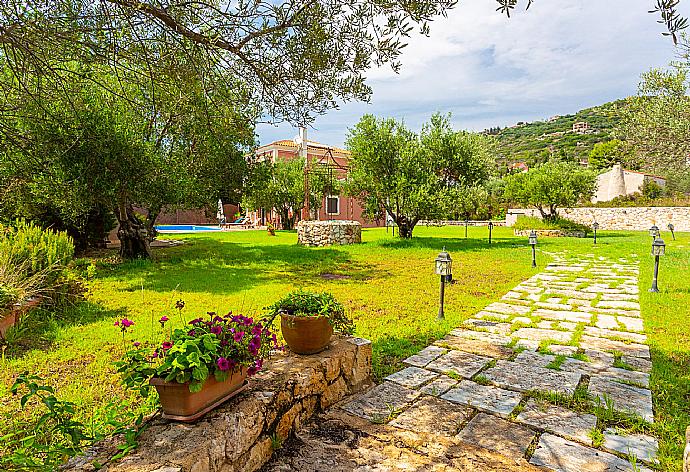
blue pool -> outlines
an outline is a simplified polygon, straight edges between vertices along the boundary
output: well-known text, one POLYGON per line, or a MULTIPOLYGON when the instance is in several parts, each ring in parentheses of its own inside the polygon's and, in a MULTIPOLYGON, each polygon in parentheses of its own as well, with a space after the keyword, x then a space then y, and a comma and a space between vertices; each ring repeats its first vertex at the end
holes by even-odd
POLYGON ((180 233, 203 232, 209 232, 218 231, 222 230, 216 226, 196 225, 159 225, 155 226, 156 230, 161 233, 180 233))

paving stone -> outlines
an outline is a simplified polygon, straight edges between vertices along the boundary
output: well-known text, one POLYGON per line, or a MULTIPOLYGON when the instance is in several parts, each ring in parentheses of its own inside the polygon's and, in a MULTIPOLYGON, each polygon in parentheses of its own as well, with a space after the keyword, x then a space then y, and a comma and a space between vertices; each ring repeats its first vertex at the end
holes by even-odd
POLYGON ((613 452, 617 452, 627 456, 632 454, 639 460, 649 463, 655 460, 658 452, 658 442, 656 438, 646 435, 641 434, 623 435, 618 433, 615 429, 609 428, 604 431, 604 440, 603 447, 608 450, 613 452))
POLYGON ((546 267, 546 271, 559 272, 581 272, 585 269, 583 266, 575 265, 550 265, 546 267))
POLYGON ((427 365, 427 369, 437 372, 446 373, 451 371, 464 378, 470 378, 483 368, 486 364, 492 360, 490 357, 482 356, 457 350, 453 350, 440 357, 427 365))
POLYGON ((490 343, 484 341, 449 335, 436 342, 437 345, 441 345, 448 348, 472 353, 495 358, 508 358, 515 354, 513 350, 502 345, 490 343))
POLYGON ((547 298, 545 301, 545 303, 550 304, 559 304, 557 305, 565 304, 565 302, 563 302, 563 298, 558 297, 558 298, 553 297, 551 298, 547 298))
POLYGON ((580 299, 576 299, 572 298, 574 299, 568 299, 566 303, 573 306, 573 307, 582 306, 591 306, 592 302, 591 300, 580 299))
POLYGON ((517 316, 511 320, 511 323, 521 323, 525 325, 528 325, 532 323, 532 319, 528 317, 521 316, 517 316))
MULTIPOLYGON (((552 294, 561 295, 568 298, 584 300, 591 300, 596 299, 597 295, 593 293, 576 290, 558 289, 548 289, 544 292, 547 294, 552 294)), ((576 286, 579 284, 573 284, 576 286)))
POLYGON ((618 321, 623 324, 628 331, 639 332, 644 332, 643 322, 641 318, 628 317, 624 316, 618 316, 618 321))
POLYGON ((452 329, 449 335, 468 339, 472 339, 486 342, 492 344, 505 346, 507 344, 512 340, 508 337, 503 335, 492 333, 477 331, 461 329, 452 329))
POLYGON ((544 309, 538 309, 534 311, 533 315, 539 317, 551 320, 562 321, 568 321, 578 323, 590 323, 591 321, 592 315, 588 313, 571 311, 563 311, 544 309))
POLYGON ((569 410, 566 408, 530 399, 522 412, 517 416, 517 420, 521 422, 542 430, 570 439, 578 441, 591 446, 591 441, 590 432, 596 427, 597 421, 597 416, 590 414, 582 414, 569 410))
POLYGON ((420 432, 450 436, 456 435, 462 424, 468 421, 473 413, 473 409, 469 407, 463 406, 434 397, 426 396, 415 403, 389 424, 399 428, 416 432, 420 432))
POLYGON ((623 355, 621 358, 621 361, 631 367, 638 371, 646 372, 647 373, 651 372, 652 367, 652 363, 650 360, 632 356, 623 355))
POLYGON ((580 347, 584 349, 590 349, 600 351, 618 351, 625 355, 650 359, 649 347, 646 345, 635 343, 626 344, 626 343, 620 341, 597 337, 583 335, 580 340, 580 347))
POLYGON ((516 315, 514 314, 523 315, 528 313, 531 311, 529 307, 498 302, 494 302, 486 307, 485 310, 509 315, 516 315))
POLYGON ((617 381, 625 383, 633 383, 649 389, 649 379, 650 377, 649 373, 636 371, 632 371, 613 367, 611 367, 600 372, 600 375, 611 378, 617 381))
POLYGON ((341 407, 344 411, 368 420, 386 420, 394 412, 407 406, 419 396, 420 392, 412 390, 392 382, 383 382, 383 383, 359 395, 355 396, 353 400, 341 407))
POLYGON ((630 301, 634 302, 638 301, 639 296, 625 293, 603 293, 601 299, 601 300, 606 301, 630 301))
POLYGON ((596 350, 592 349, 585 349, 584 354, 589 360, 589 362, 605 367, 605 368, 612 367, 615 359, 613 354, 606 352, 596 350))
POLYGON ((386 377, 385 380, 394 382, 409 388, 416 388, 429 381, 434 379, 439 376, 437 373, 417 367, 408 367, 400 371, 386 377))
POLYGON ((462 323, 466 328, 473 329, 484 330, 493 333, 501 334, 505 334, 510 333, 511 329, 511 324, 485 320, 479 319, 469 319, 462 323))
POLYGON ((487 319, 491 319, 508 320, 510 317, 510 315, 503 314, 499 313, 489 312, 491 311, 482 310, 475 315, 475 318, 484 319, 489 318, 487 319))
POLYGON ((604 397, 607 396, 613 401, 614 409, 619 411, 633 413, 638 415, 650 423, 654 421, 651 392, 647 389, 626 385, 615 381, 608 377, 600 376, 594 376, 590 379, 589 388, 589 392, 593 395, 599 397, 604 405, 605 403, 604 397))
POLYGON ((534 438, 536 433, 530 429, 502 419, 482 413, 478 413, 456 437, 458 440, 498 452, 508 457, 518 460, 524 457, 524 454, 534 438))
POLYGON ((563 345, 553 344, 548 346, 548 350, 553 353, 557 355, 561 355, 570 356, 574 355, 577 352, 578 348, 574 346, 569 346, 563 345))
POLYGON ((572 337, 572 333, 560 331, 535 328, 521 328, 512 334, 514 336, 527 339, 543 341, 544 340, 553 340, 562 343, 569 343, 572 337))
POLYGON ((519 403, 521 399, 521 394, 511 391, 492 386, 481 385, 471 381, 463 380, 454 388, 449 389, 441 398, 456 403, 473 407, 481 411, 498 415, 507 418, 519 403))
POLYGON ((518 299, 522 298, 523 293, 521 292, 514 291, 510 291, 501 298, 506 300, 509 299, 518 299))
POLYGON ((597 320, 595 324, 596 327, 604 329, 618 329, 619 325, 617 321, 615 316, 603 314, 597 315, 597 320))
POLYGON ((403 362, 406 364, 417 367, 423 367, 435 359, 439 357, 447 352, 447 350, 436 346, 428 346, 420 351, 416 354, 407 358, 403 362))
POLYGON ((568 358, 561 364, 560 369, 566 372, 571 372, 589 375, 594 375, 598 374, 608 368, 610 366, 589 362, 581 361, 577 359, 572 358, 568 358))
POLYGON ((568 311, 573 309, 574 306, 563 303, 557 303, 539 302, 535 302, 535 306, 539 308, 551 310, 563 310, 568 311))
POLYGON ((536 324, 537 328, 544 329, 552 329, 555 322, 553 321, 545 320, 543 320, 536 324))
MULTIPOLYGON (((541 436, 537 447, 529 463, 545 467, 555 472, 628 472, 634 470, 629 462, 614 455, 581 445, 554 435, 546 433, 541 436)), ((650 472, 648 468, 640 467, 639 472, 650 472)))
POLYGON ((440 375, 437 379, 426 385, 421 388, 420 391, 425 394, 435 396, 440 396, 447 392, 451 388, 457 385, 458 381, 444 375, 440 375))
POLYGON ((577 282, 559 281, 555 281, 548 284, 551 289, 560 290, 575 290, 578 286, 579 284, 577 282))
POLYGON ((588 326, 584 328, 584 333, 590 336, 602 337, 609 338, 616 338, 623 339, 631 341, 638 343, 645 343, 647 340, 647 336, 643 334, 637 333, 632 333, 624 331, 616 331, 588 326))
POLYGON ((639 318, 641 316, 640 311, 630 310, 613 309, 593 307, 589 306, 581 306, 576 309, 584 312, 591 313, 604 314, 615 315, 619 315, 639 318))
POLYGON ((578 325, 579 324, 567 321, 562 321, 558 323, 558 327, 569 331, 574 331, 577 329, 578 325))
POLYGON ((572 395, 580 380, 581 375, 577 373, 563 372, 545 368, 506 361, 499 360, 495 366, 483 372, 483 375, 500 387, 513 389, 523 391, 529 391, 533 390, 558 392, 568 395, 572 395))
POLYGON ((555 360, 555 355, 541 354, 536 352, 528 351, 524 351, 519 353, 513 361, 514 362, 541 367, 545 367, 555 360))
POLYGON ((537 351, 542 343, 537 340, 521 339, 515 338, 516 342, 515 346, 526 350, 533 351, 537 351))
POLYGON ((640 306, 638 302, 624 301, 616 301, 602 300, 595 306, 602 308, 610 308, 628 310, 640 310, 640 306))

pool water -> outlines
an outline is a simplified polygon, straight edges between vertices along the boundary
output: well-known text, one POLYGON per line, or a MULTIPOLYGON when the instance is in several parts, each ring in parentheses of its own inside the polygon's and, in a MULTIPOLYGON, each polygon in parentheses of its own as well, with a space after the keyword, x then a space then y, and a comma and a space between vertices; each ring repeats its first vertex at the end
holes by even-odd
POLYGON ((156 230, 161 233, 178 233, 201 232, 205 232, 222 231, 219 227, 215 226, 197 225, 159 225, 155 226, 156 230))

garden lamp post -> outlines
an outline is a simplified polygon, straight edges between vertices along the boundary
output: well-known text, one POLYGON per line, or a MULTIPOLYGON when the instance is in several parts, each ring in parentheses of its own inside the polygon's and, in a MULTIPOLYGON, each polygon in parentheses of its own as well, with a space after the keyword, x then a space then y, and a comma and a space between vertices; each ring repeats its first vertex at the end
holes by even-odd
POLYGON ((440 276, 440 305, 438 315, 438 319, 440 320, 444 319, 444 298, 445 284, 447 279, 452 276, 452 259, 450 255, 444 247, 435 260, 435 273, 440 276))
POLYGON ((669 231, 673 234, 672 235, 674 241, 676 240, 674 230, 674 225, 671 223, 669 223, 668 226, 669 231))
POLYGON ((493 222, 489 221, 488 226, 489 235, 489 239, 488 240, 489 244, 491 244, 492 238, 492 230, 494 226, 493 222))
POLYGON ((652 238, 653 240, 657 239, 660 235, 660 231, 658 227, 655 225, 653 225, 649 230, 649 234, 652 238))
POLYGON ((665 244, 663 240, 657 237, 652 244, 652 254, 655 258, 653 280, 651 289, 648 291, 653 292, 659 292, 658 285, 657 285, 659 265, 660 256, 663 256, 665 253, 665 244))
POLYGON ((536 231, 532 230, 529 236, 529 244, 531 245, 532 249, 532 267, 537 267, 536 260, 536 251, 537 239, 537 235, 536 231))
POLYGON ((466 217, 465 222, 465 238, 469 237, 468 236, 468 220, 466 217))
POLYGON ((592 226, 594 234, 594 243, 596 246, 597 242, 597 230, 599 229, 599 225, 598 222, 595 221, 592 226))

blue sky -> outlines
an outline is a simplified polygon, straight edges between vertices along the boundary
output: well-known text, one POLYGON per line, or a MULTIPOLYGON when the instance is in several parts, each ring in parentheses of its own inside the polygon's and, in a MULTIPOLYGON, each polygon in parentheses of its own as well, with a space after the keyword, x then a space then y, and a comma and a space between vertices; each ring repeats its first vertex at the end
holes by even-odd
MULTIPOLYGON (((412 37, 402 57, 402 69, 397 75, 387 67, 368 71, 368 82, 374 91, 370 103, 349 103, 318 118, 309 132, 309 139, 341 147, 349 129, 365 113, 402 119, 415 131, 436 111, 451 112, 454 125, 457 129, 481 130, 493 126, 508 126, 520 121, 533 121, 568 113, 634 94, 642 72, 652 67, 662 67, 674 59, 675 53, 671 39, 661 35, 663 28, 648 11, 653 4, 652 0, 552 0, 535 2, 528 12, 519 11, 509 20, 495 10, 494 0, 464 0, 446 17, 433 22, 430 37, 412 37)), ((298 132, 287 123, 277 126, 262 124, 256 129, 262 144, 295 136, 298 132)), ((681 14, 690 15, 688 4, 681 2, 681 14)))

